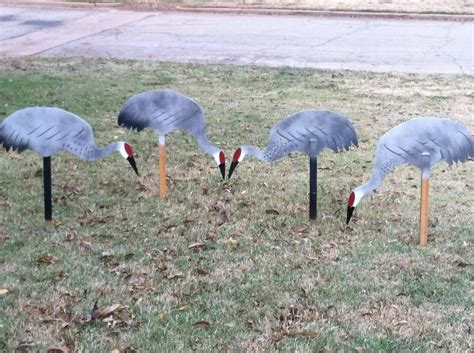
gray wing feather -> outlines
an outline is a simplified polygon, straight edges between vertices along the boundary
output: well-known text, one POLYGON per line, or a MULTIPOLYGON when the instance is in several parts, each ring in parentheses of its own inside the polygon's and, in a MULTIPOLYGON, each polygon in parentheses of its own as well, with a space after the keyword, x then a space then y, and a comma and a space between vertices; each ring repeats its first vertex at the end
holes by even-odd
POLYGON ((358 144, 357 134, 349 120, 340 114, 334 112, 322 110, 308 110, 291 115, 280 122, 273 127, 270 132, 270 141, 269 146, 282 143, 281 139, 284 138, 288 141, 283 141, 283 148, 282 154, 289 153, 295 150, 308 154, 309 150, 309 140, 314 138, 317 142, 317 153, 328 147, 335 152, 349 149, 350 146, 358 144))
POLYGON ((395 165, 406 163, 414 165, 423 169, 421 153, 425 152, 430 152, 430 167, 442 160, 446 161, 450 165, 456 162, 463 162, 470 158, 474 157, 474 141, 467 129, 459 123, 447 118, 425 117, 417 117, 398 125, 390 130, 380 138, 377 150, 376 164, 380 166, 386 164, 388 160, 395 165))
POLYGON ((7 151, 11 149, 20 153, 26 149, 32 149, 44 157, 49 156, 62 149, 67 149, 72 152, 76 152, 85 146, 95 146, 92 129, 84 120, 73 114, 58 108, 42 107, 36 107, 32 108, 26 108, 15 112, 5 119, 0 126, 0 142, 7 151))
POLYGON ((119 113, 118 120, 118 125, 139 131, 145 128, 152 128, 156 133, 164 135, 176 129, 183 129, 193 134, 198 131, 202 131, 205 127, 204 115, 202 109, 193 101, 189 98, 176 92, 166 90, 162 91, 149 91, 132 96, 123 106, 119 113))

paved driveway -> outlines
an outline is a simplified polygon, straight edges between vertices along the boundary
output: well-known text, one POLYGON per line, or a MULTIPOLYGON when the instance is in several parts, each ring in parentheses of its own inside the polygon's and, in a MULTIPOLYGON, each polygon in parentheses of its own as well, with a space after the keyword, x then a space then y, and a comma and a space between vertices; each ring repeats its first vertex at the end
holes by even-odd
POLYGON ((171 12, 139 12, 110 9, 72 9, 40 7, 20 7, 4 5, 0 7, 0 56, 38 55, 45 56, 77 56, 146 59, 206 63, 225 63, 342 69, 428 73, 473 74, 474 38, 474 22, 410 20, 378 20, 330 18, 326 19, 312 17, 292 16, 237 15, 171 12))

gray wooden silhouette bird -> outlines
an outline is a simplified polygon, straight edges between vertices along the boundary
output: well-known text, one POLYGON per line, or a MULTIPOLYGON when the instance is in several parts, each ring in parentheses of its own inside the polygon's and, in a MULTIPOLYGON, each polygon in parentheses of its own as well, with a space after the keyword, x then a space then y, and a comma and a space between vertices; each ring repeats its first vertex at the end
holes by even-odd
POLYGON ((323 110, 308 110, 297 113, 286 118, 279 122, 271 129, 268 143, 266 147, 262 149, 250 146, 242 146, 235 151, 228 175, 228 179, 231 177, 237 165, 248 155, 263 161, 274 161, 282 158, 294 151, 298 151, 308 155, 315 157, 325 148, 329 148, 335 152, 339 152, 344 150, 348 150, 351 145, 357 145, 358 141, 356 132, 348 119, 340 114, 334 112, 323 110), (310 139, 316 140, 316 147, 310 155, 310 139))
POLYGON ((33 107, 16 111, 5 119, 0 126, 0 141, 7 151, 11 149, 16 150, 20 153, 26 149, 32 149, 43 157, 49 157, 61 150, 66 150, 82 159, 93 161, 118 151, 130 164, 138 175, 132 149, 128 143, 122 141, 114 142, 102 148, 98 147, 95 142, 92 128, 88 123, 79 117, 62 109, 49 107, 33 107))
POLYGON ((112 143, 102 148, 96 145, 92 129, 88 123, 79 117, 62 109, 49 107, 33 107, 16 111, 5 119, 0 125, 0 142, 7 151, 11 149, 20 153, 28 148, 33 150, 43 157, 44 167, 45 207, 45 219, 50 220, 52 215, 51 196, 51 180, 50 157, 61 150, 66 150, 82 159, 93 161, 118 151, 130 164, 138 176, 138 172, 131 147, 128 143, 121 141, 112 143))
POLYGON ((262 149, 250 146, 242 146, 235 151, 229 171, 228 177, 229 180, 238 164, 248 155, 267 162, 277 160, 282 158, 294 151, 298 151, 310 156, 309 181, 309 219, 316 219, 317 215, 317 155, 326 148, 329 148, 335 152, 339 152, 344 150, 348 150, 351 145, 357 145, 357 134, 349 120, 340 114, 334 112, 323 110, 309 110, 297 113, 286 118, 278 123, 271 129, 268 143, 266 147, 262 149))
MULTIPOLYGON (((126 101, 119 113, 118 120, 118 125, 139 131, 145 128, 152 128, 159 137, 160 153, 160 181, 166 189, 166 184, 164 178, 166 177, 165 160, 165 136, 176 129, 184 130, 193 136, 202 150, 211 155, 219 166, 223 178, 225 178, 225 157, 224 152, 209 143, 206 132, 206 125, 203 111, 200 106, 188 97, 179 93, 168 90, 158 90, 145 92, 135 95, 126 101)), ((160 189, 162 196, 167 192, 160 189)))
POLYGON ((428 117, 417 117, 402 123, 385 133, 379 140, 377 147, 372 175, 369 181, 353 190, 349 196, 346 222, 349 223, 355 208, 359 203, 361 199, 370 193, 381 184, 385 176, 391 172, 396 166, 406 163, 421 169, 422 173, 422 183, 429 178, 431 167, 441 161, 446 161, 450 166, 455 162, 463 162, 470 158, 474 157, 474 140, 469 132, 463 125, 448 118, 428 117))

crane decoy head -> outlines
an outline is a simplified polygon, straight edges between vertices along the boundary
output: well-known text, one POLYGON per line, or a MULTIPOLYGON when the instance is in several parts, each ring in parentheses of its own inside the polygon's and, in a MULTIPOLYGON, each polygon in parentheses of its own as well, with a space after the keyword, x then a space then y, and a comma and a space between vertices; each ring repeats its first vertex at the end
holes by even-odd
POLYGON ((246 154, 245 148, 239 147, 234 153, 231 165, 229 169, 228 178, 229 179, 230 179, 234 171, 237 166, 244 158, 246 154))
POLYGON ((139 175, 135 160, 133 154, 133 150, 131 146, 127 143, 122 141, 119 145, 119 151, 124 158, 128 161, 133 169, 137 175, 139 175))
POLYGON ((362 193, 356 189, 354 189, 349 196, 348 201, 347 213, 346 224, 348 224, 353 214, 355 208, 363 197, 362 193))
POLYGON ((226 158, 224 152, 221 150, 213 154, 213 156, 215 160, 219 167, 223 180, 225 179, 225 168, 226 158))

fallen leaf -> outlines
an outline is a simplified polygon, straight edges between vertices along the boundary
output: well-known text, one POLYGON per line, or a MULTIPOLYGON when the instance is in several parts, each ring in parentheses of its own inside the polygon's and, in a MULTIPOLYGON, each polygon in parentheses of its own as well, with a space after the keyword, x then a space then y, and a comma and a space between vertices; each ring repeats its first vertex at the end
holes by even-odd
POLYGON ((200 276, 205 276, 209 274, 210 273, 205 270, 199 267, 197 268, 196 269, 197 274, 202 275, 200 276))
POLYGON ((164 312, 160 312, 158 315, 159 320, 161 320, 165 318, 166 317, 166 313, 164 312))
POLYGON ((0 289, 0 295, 4 295, 10 292, 9 291, 8 289, 7 289, 0 289))
POLYGON ((175 279, 180 279, 185 277, 181 274, 169 274, 166 278, 170 280, 175 279))
POLYGON ((188 246, 188 249, 193 249, 200 248, 206 246, 206 243, 200 242, 196 242, 198 243, 193 243, 188 246))
POLYGON ((109 352, 110 353, 119 353, 121 352, 117 349, 114 349, 109 352))
POLYGON ((188 305, 184 305, 186 306, 183 306, 177 309, 178 311, 183 312, 187 311, 189 310, 189 306, 188 305))
POLYGON ((193 324, 192 325, 193 328, 206 328, 210 327, 211 324, 209 322, 205 321, 198 321, 193 324))
POLYGON ((120 304, 114 304, 103 308, 99 308, 95 307, 92 312, 92 317, 95 318, 103 318, 109 315, 118 309, 122 307, 122 305, 120 304))
POLYGON ((43 353, 68 353, 70 352, 69 348, 68 348, 64 346, 53 345, 48 347, 43 350, 43 353))
POLYGON ((269 209, 265 210, 266 215, 267 214, 277 215, 281 214, 276 210, 272 209, 269 209))
POLYGON ((304 331, 288 331, 286 334, 287 336, 292 337, 300 336, 305 337, 314 337, 316 336, 316 332, 314 331, 306 330, 304 331))
POLYGON ((307 259, 316 261, 319 259, 317 257, 307 256, 304 257, 307 259))
POLYGON ((112 258, 114 256, 111 252, 105 251, 103 253, 102 251, 101 258, 102 260, 103 258, 103 260, 112 258))
POLYGON ((49 255, 44 255, 39 257, 36 261, 36 263, 41 264, 53 264, 57 262, 58 260, 58 258, 56 256, 48 254, 49 255))
POLYGON ((459 261, 455 261, 454 264, 461 268, 464 268, 471 265, 472 264, 468 263, 458 260, 459 261))
POLYGON ((232 245, 237 245, 238 243, 238 241, 234 239, 230 238, 227 242, 232 245))

